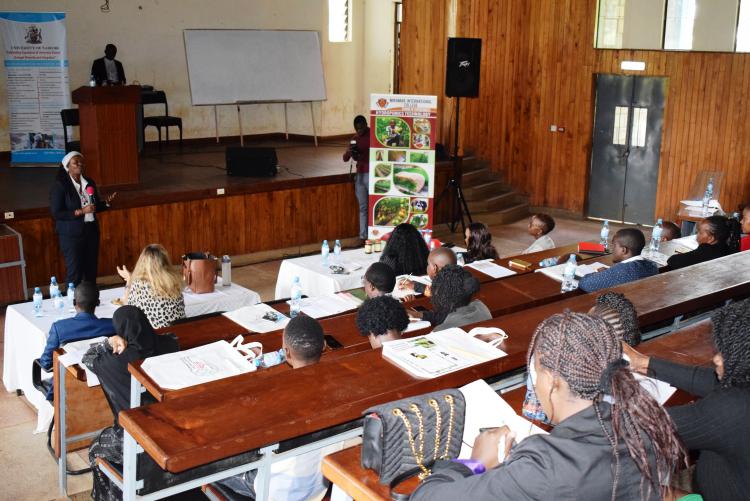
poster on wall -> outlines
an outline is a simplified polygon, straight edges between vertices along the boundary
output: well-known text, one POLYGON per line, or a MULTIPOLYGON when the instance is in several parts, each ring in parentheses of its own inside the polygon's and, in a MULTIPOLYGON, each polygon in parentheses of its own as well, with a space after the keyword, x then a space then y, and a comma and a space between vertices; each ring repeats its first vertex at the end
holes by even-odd
POLYGON ((433 225, 433 205, 435 182, 435 135, 437 120, 437 96, 371 94, 370 134, 369 219, 369 238, 379 239, 390 233, 395 226, 402 223, 409 223, 421 230, 431 229, 433 225))
POLYGON ((60 110, 70 107, 70 100, 65 19, 65 13, 15 12, 0 12, 0 30, 4 46, 4 62, 7 78, 7 103, 11 150, 11 164, 22 164, 59 163, 65 153, 63 131, 60 110))

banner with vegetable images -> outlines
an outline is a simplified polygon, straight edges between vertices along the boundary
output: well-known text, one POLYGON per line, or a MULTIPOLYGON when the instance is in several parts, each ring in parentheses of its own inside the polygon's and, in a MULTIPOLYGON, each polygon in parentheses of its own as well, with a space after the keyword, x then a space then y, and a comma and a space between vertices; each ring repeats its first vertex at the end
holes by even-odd
POLYGON ((391 232, 396 225, 407 222, 422 230, 431 229, 433 225, 433 206, 435 175, 435 131, 437 120, 437 96, 371 94, 370 139, 369 214, 369 238, 379 239, 391 232))

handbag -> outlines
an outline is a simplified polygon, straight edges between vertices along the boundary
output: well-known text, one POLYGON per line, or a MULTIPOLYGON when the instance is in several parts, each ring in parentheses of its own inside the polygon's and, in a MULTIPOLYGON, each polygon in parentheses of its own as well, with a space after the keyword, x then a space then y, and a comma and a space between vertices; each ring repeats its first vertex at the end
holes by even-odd
POLYGON ((200 294, 214 292, 214 287, 217 275, 216 268, 217 258, 209 253, 192 252, 182 256, 183 264, 182 272, 184 281, 193 293, 200 294))
POLYGON ((465 414, 465 401, 462 393, 454 389, 448 389, 399 400, 386 404, 373 407, 365 411, 361 465, 378 473, 381 484, 394 486, 393 480, 404 480, 416 472, 422 480, 431 473, 430 468, 435 461, 453 459, 458 456, 462 443, 465 414))

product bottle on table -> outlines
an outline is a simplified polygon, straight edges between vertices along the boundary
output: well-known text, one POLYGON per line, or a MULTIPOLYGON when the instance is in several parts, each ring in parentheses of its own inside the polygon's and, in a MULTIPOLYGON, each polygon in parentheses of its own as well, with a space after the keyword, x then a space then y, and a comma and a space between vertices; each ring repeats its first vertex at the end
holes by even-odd
POLYGON ((66 300, 69 312, 75 312, 75 308, 74 299, 75 292, 74 283, 70 282, 68 286, 66 293, 66 300))
POLYGON ((49 289, 50 298, 54 298, 57 293, 59 293, 59 286, 58 284, 55 276, 53 276, 52 275, 50 284, 49 289))
POLYGON ((539 266, 542 267, 548 267, 557 265, 559 260, 559 257, 555 256, 556 257, 550 257, 543 260, 539 262, 539 266))
POLYGON ((33 305, 35 317, 41 317, 42 315, 43 296, 40 287, 35 287, 33 297, 33 305))
POLYGON ((573 290, 576 288, 575 281, 575 274, 577 263, 575 254, 571 254, 564 268, 563 275, 563 279, 561 288, 561 292, 568 292, 573 290))
POLYGON ((231 286, 231 260, 229 255, 224 255, 222 258, 222 286, 231 286))
POLYGON ((663 229, 662 225, 663 223, 662 218, 659 218, 655 226, 653 227, 651 236, 650 247, 650 252, 658 252, 659 248, 663 229))
POLYGON ((604 220, 602 228, 600 232, 600 244, 604 246, 605 250, 608 250, 609 232, 609 225, 608 220, 604 220))
POLYGON ((53 305, 59 316, 62 317, 65 309, 65 301, 61 293, 58 289, 53 297, 53 305))
POLYGON ((703 195, 702 203, 703 215, 707 216, 709 212, 710 203, 713 197, 714 183, 713 177, 710 177, 703 195))
POLYGON ((334 260, 336 264, 338 264, 340 260, 341 249, 341 245, 340 240, 337 239, 335 242, 334 249, 334 260))
POLYGON ((323 268, 328 266, 328 259, 330 252, 330 248, 327 240, 323 240, 322 246, 321 249, 321 254, 323 268))
POLYGON ((286 356, 283 348, 276 351, 263 354, 262 356, 254 360, 254 364, 259 368, 266 368, 281 364, 286 361, 286 356))
POLYGON ((302 290, 299 277, 295 276, 291 287, 290 298, 290 315, 292 318, 297 316, 300 312, 301 308, 301 302, 302 290))

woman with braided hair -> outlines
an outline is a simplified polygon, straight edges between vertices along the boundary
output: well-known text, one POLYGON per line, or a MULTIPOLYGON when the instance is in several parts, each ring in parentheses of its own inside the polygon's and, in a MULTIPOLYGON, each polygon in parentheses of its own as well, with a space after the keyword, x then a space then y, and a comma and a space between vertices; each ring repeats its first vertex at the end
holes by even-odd
POLYGON ((534 499, 539 500, 659 500, 666 492, 669 478, 683 459, 684 455, 668 414, 636 381, 622 358, 621 341, 612 327, 599 317, 569 312, 550 317, 537 327, 528 350, 528 364, 535 374, 534 384, 545 411, 555 426, 550 435, 532 435, 510 450, 502 465, 498 460, 499 442, 511 444, 513 438, 506 427, 484 432, 475 439, 471 461, 437 462, 432 473, 413 494, 412 500, 442 500, 469 499, 473 501, 534 499))
POLYGON ((668 411, 674 422, 679 436, 688 450, 699 452, 694 481, 698 491, 705 500, 737 500, 750 498, 750 388, 750 300, 745 300, 727 306, 715 312, 711 318, 716 353, 713 358, 715 369, 685 366, 643 355, 632 349, 625 350, 631 360, 631 368, 635 371, 655 377, 701 398, 696 402, 682 406, 670 407, 668 411))
POLYGON ((740 251, 740 245, 741 227, 739 221, 733 218, 720 215, 715 215, 703 219, 698 223, 696 239, 699 245, 695 250, 682 254, 674 254, 667 260, 667 270, 674 270, 725 256, 740 251))

